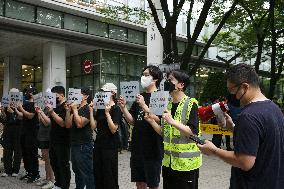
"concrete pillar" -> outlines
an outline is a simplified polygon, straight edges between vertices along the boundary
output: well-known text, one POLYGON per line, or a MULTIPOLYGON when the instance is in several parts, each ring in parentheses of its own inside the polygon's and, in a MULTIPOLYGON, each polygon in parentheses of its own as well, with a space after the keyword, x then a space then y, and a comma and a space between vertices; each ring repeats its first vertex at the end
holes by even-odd
POLYGON ((22 75, 21 77, 22 68, 21 70, 22 65, 22 61, 20 57, 5 57, 4 60, 4 81, 3 90, 3 94, 8 94, 9 90, 12 88, 16 88, 20 90, 21 90, 21 83, 22 75))
POLYGON ((43 51, 43 80, 42 89, 44 92, 47 88, 51 88, 58 85, 63 86, 66 88, 66 49, 64 44, 55 43, 51 42, 47 42, 49 43, 44 44, 43 51))
MULTIPOLYGON (((147 27, 147 65, 158 65, 163 63, 163 40, 161 34, 160 34, 153 17, 152 17, 148 20, 147 27)), ((163 12, 161 8, 160 0, 154 0, 153 2, 156 8, 158 15, 160 21, 163 26, 163 12)))

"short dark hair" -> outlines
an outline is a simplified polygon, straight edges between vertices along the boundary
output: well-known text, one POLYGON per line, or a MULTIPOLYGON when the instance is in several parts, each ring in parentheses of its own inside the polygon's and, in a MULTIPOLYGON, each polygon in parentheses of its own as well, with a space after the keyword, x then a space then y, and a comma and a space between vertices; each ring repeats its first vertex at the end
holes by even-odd
POLYGON ((54 86, 51 90, 51 92, 60 94, 64 96, 65 96, 65 88, 62 86, 54 86))
POLYGON ((184 86, 183 91, 185 91, 189 85, 190 83, 190 78, 189 76, 185 71, 181 70, 174 70, 170 71, 167 75, 167 76, 171 75, 180 83, 184 83, 184 86))
POLYGON ((143 68, 143 72, 147 69, 149 69, 149 72, 151 76, 152 76, 154 80, 157 80, 156 84, 157 88, 159 86, 161 81, 163 77, 163 73, 162 72, 158 67, 153 65, 148 65, 150 66, 147 66, 143 68))
POLYGON ((92 93, 90 89, 86 87, 82 87, 81 89, 81 93, 88 96, 87 103, 91 103, 92 99, 92 93))
POLYGON ((245 64, 238 64, 236 65, 231 67, 226 71, 225 78, 229 81, 235 84, 239 85, 242 83, 247 83, 253 85, 251 86, 259 87, 260 84, 258 75, 253 67, 249 65, 245 64))

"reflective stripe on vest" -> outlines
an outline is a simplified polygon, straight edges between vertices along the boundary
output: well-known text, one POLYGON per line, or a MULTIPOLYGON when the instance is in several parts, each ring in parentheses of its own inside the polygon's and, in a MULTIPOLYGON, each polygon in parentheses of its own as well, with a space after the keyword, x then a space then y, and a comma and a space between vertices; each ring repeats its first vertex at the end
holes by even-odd
POLYGON ((191 158, 198 157, 202 154, 199 152, 180 152, 182 153, 178 152, 170 152, 165 150, 164 153, 164 154, 169 155, 173 156, 171 157, 184 158, 191 158))

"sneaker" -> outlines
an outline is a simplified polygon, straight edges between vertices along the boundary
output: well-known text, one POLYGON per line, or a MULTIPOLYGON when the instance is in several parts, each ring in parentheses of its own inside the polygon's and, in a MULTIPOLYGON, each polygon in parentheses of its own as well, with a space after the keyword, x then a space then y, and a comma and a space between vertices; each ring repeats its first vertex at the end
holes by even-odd
POLYGON ((16 173, 12 173, 12 177, 18 177, 18 174, 16 173))
POLYGON ((8 174, 4 173, 2 173, 1 177, 8 177, 8 174))
POLYGON ((32 183, 37 182, 40 178, 40 177, 38 174, 37 176, 33 176, 28 179, 27 182, 28 183, 32 183))
POLYGON ((42 186, 48 183, 49 182, 45 179, 41 179, 43 180, 39 180, 36 184, 38 186, 42 186))
POLYGON ((19 180, 25 180, 30 178, 30 175, 28 173, 23 176, 19 178, 21 179, 19 180))
POLYGON ((52 183, 54 182, 48 181, 45 185, 40 188, 45 189, 49 189, 53 188, 54 184, 52 183))

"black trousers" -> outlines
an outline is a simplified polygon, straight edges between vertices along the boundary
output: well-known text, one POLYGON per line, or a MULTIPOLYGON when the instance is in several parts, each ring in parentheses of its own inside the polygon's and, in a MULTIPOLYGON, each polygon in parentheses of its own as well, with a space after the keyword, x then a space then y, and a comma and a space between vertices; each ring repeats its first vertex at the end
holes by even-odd
POLYGON ((119 188, 118 181, 118 153, 117 149, 107 149, 97 148, 95 145, 94 156, 94 163, 95 183, 95 188, 98 189, 117 189, 119 188))
POLYGON ((28 133, 30 134, 25 134, 21 135, 21 142, 22 154, 24 165, 24 167, 27 173, 31 176, 37 176, 39 173, 38 151, 38 150, 36 133, 28 133))
POLYGON ((164 167, 163 165, 162 169, 163 183, 163 189, 198 189, 198 183, 199 173, 199 169, 194 170, 190 171, 177 171, 170 169, 172 168, 164 167))
POLYGON ((71 176, 70 165, 69 160, 70 162, 70 145, 68 144, 54 143, 51 142, 50 145, 49 153, 50 161, 54 174, 55 178, 55 185, 62 188, 63 189, 69 189, 71 176))
MULTIPOLYGON (((3 137, 3 158, 5 173, 10 174, 15 173, 19 174, 18 173, 20 169, 21 159, 21 151, 20 132, 20 128, 18 128, 12 127, 15 129, 4 130, 3 137)), ((18 125, 16 125, 16 127, 21 127, 18 125)))
MULTIPOLYGON (((217 134, 213 134, 213 136, 212 141, 215 146, 219 148, 221 147, 222 137, 224 135, 217 134)), ((227 149, 231 149, 230 142, 230 137, 229 135, 225 135, 226 143, 226 147, 227 149)))

